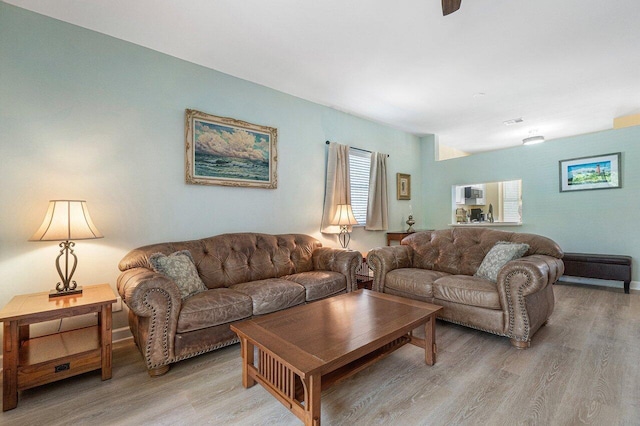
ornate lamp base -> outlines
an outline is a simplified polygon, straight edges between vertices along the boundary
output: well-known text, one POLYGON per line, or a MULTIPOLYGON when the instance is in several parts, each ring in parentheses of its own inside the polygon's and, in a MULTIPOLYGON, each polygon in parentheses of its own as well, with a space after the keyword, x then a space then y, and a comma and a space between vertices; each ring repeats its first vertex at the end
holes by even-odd
POLYGON ((51 290, 49 294, 49 298, 78 294, 82 294, 82 286, 77 286, 76 281, 72 280, 72 277, 75 271, 77 264, 77 257, 72 249, 75 245, 75 243, 71 241, 65 241, 58 244, 61 248, 60 253, 56 259, 56 267, 62 282, 58 282, 55 290, 51 290), (60 263, 60 258, 64 255, 65 257, 65 271, 63 275, 60 263), (69 270, 69 253, 73 258, 73 263, 70 273, 69 270))
POLYGON ((348 245, 350 241, 350 234, 347 229, 347 227, 343 225, 342 227, 341 225, 341 231, 338 237, 341 245, 343 249, 348 249, 348 245))
POLYGON ((74 289, 62 290, 61 291, 57 290, 50 290, 49 297, 49 298, 53 298, 63 296, 73 295, 78 294, 82 294, 82 286, 78 286, 74 289))

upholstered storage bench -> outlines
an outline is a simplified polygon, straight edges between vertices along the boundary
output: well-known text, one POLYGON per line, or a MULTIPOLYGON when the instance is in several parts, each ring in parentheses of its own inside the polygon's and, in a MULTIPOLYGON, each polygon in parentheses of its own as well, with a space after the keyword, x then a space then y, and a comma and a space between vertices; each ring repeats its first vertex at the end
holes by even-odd
POLYGON ((632 260, 631 256, 617 255, 593 254, 576 253, 565 253, 563 259, 565 267, 565 275, 579 277, 610 280, 623 281, 625 293, 629 293, 632 276, 632 260))
POLYGON ((237 336, 230 328, 229 324, 357 289, 356 268, 363 262, 360 252, 323 247, 315 238, 300 234, 271 235, 254 233, 236 233, 216 236, 199 240, 156 244, 138 248, 127 254, 119 264, 121 272, 117 282, 118 291, 129 310, 129 323, 135 342, 143 357, 150 375, 155 376, 166 373, 172 363, 238 342, 237 336), (156 257, 190 257, 189 261, 173 269, 188 271, 189 277, 201 287, 192 295, 183 295, 184 286, 179 287, 174 279, 158 270, 156 257))

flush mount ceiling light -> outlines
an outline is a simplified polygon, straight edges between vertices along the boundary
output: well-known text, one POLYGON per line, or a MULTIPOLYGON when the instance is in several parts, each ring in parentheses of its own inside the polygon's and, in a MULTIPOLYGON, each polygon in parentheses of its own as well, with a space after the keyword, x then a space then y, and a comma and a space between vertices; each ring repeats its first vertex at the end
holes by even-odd
POLYGON ((544 142, 545 140, 544 136, 539 135, 537 136, 533 136, 523 139, 523 144, 526 145, 530 145, 544 142))

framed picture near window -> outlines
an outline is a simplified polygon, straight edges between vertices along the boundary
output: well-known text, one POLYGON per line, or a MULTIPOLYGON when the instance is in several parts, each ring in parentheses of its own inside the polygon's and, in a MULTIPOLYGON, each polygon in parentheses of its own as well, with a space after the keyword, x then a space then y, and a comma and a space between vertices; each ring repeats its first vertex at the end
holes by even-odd
POLYGON ((277 188, 277 128, 263 126, 225 117, 219 117, 194 110, 186 109, 185 142, 186 152, 185 156, 186 182, 192 184, 266 188, 273 189, 277 188))
POLYGON ((411 175, 407 174, 397 173, 397 200, 411 200, 411 175))
POLYGON ((566 192, 584 190, 621 188, 621 152, 608 154, 603 155, 562 160, 559 162, 560 192, 566 192))

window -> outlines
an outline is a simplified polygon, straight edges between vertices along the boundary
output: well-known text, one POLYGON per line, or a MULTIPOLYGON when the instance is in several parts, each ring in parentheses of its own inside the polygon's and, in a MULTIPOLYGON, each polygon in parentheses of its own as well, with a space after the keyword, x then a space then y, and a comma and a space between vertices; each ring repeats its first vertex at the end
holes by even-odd
MULTIPOLYGON (((522 224, 522 192, 521 180, 479 183, 460 185, 453 185, 452 190, 452 223, 464 224, 475 221, 480 222, 489 220, 489 210, 491 209, 494 221, 499 223, 522 224)), ((489 222, 484 226, 492 226, 489 222)))
POLYGON ((368 200, 370 167, 371 163, 371 153, 366 151, 350 148, 349 153, 350 179, 351 201, 352 209, 355 217, 360 226, 364 226, 366 222, 368 200))
POLYGON ((502 196, 503 218, 503 222, 521 222, 520 205, 520 183, 519 179, 514 181, 508 181, 502 182, 502 188, 503 192, 502 196))

